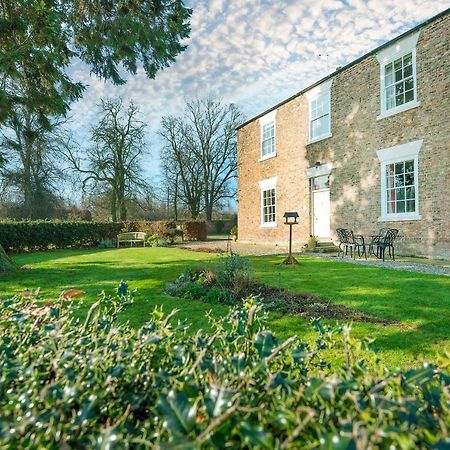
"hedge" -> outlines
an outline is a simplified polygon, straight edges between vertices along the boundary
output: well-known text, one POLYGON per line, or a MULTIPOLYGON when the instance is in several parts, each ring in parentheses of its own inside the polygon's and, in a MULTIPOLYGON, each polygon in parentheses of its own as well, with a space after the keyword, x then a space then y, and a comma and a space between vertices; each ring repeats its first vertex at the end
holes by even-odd
POLYGON ((86 222, 44 221, 0 221, 0 245, 8 252, 19 252, 25 250, 44 250, 50 248, 57 248, 78 247, 95 246, 103 239, 108 239, 115 240, 117 235, 124 226, 120 223, 86 222))
POLYGON ((123 224, 123 229, 127 231, 137 231, 146 232, 148 236, 157 235, 159 239, 169 241, 173 241, 177 233, 177 227, 175 221, 153 221, 138 220, 134 221, 128 221, 123 224))
POLYGON ((76 304, 56 302, 44 304, 18 298, 0 302, 0 448, 28 449, 41 448, 143 449, 148 448, 187 449, 214 448, 303 449, 450 448, 450 414, 449 373, 433 365, 389 371, 379 363, 371 368, 361 359, 369 342, 352 340, 348 327, 324 327, 317 321, 312 322, 318 337, 312 345, 295 337, 282 342, 267 328, 254 299, 248 299, 243 308, 235 309, 224 319, 210 319, 209 331, 191 332, 185 324, 157 309, 139 330, 117 320, 121 311, 132 302, 123 283, 117 296, 100 298, 81 321, 70 309, 76 304), (339 360, 339 354, 343 363, 332 365, 328 359, 339 360))
POLYGON ((182 224, 183 236, 185 240, 190 240, 203 241, 207 239, 207 227, 205 221, 187 221, 182 224))

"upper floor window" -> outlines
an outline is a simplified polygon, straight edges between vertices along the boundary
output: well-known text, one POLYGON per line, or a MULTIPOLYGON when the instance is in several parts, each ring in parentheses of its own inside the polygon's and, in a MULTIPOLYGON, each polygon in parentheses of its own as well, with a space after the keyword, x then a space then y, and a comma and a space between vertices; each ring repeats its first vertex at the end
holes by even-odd
POLYGON ((405 55, 384 66, 384 93, 385 109, 390 110, 415 100, 415 80, 413 68, 413 56, 411 52, 405 55))
POLYGON ((327 138, 331 136, 331 87, 332 79, 314 88, 306 93, 309 104, 309 142, 315 142, 327 138))
POLYGON ((275 123, 274 121, 267 124, 262 125, 261 134, 262 134, 261 139, 261 156, 262 158, 266 157, 275 153, 275 123))
POLYGON ((405 220, 420 219, 419 210, 418 155, 422 144, 422 140, 406 143, 377 151, 381 166, 381 220, 387 221, 394 220, 405 220))
POLYGON ((261 141, 260 156, 260 160, 264 160, 276 156, 276 121, 275 123, 276 110, 267 114, 259 119, 260 127, 261 141))
POLYGON ((379 119, 388 116, 401 112, 420 105, 417 100, 416 56, 416 48, 419 32, 417 32, 395 43, 378 53, 377 57, 380 63, 381 77, 380 83, 381 87, 381 95, 380 93, 381 105, 379 119))

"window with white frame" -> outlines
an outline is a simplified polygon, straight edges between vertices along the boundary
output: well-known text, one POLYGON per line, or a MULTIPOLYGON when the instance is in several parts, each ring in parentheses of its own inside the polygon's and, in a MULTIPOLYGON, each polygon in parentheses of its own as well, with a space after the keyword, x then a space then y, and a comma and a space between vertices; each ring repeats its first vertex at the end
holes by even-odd
POLYGON ((261 195, 261 227, 271 227, 276 226, 276 189, 277 177, 274 178, 263 180, 259 182, 259 184, 261 195))
POLYGON ((309 103, 309 122, 308 126, 309 132, 309 142, 314 142, 331 136, 331 89, 332 79, 305 93, 309 103))
POLYGON ((390 46, 384 49, 377 54, 381 72, 380 77, 381 95, 380 93, 381 106, 379 119, 421 105, 417 100, 416 52, 416 47, 419 35, 419 31, 399 41, 395 42, 390 46))
POLYGON ((418 155, 422 144, 422 140, 380 150, 377 152, 381 165, 381 220, 404 220, 419 219, 419 191, 418 168, 418 155))
POLYGON ((275 123, 274 121, 267 124, 262 125, 261 134, 261 156, 262 158, 266 157, 275 153, 275 123))
POLYGON ((385 164, 386 188, 386 208, 387 214, 416 213, 416 202, 415 202, 417 186, 417 181, 415 178, 415 160, 411 159, 392 163, 385 164))
POLYGON ((261 138, 260 160, 268 159, 276 155, 276 124, 275 120, 276 114, 276 110, 274 110, 259 119, 260 126, 261 138))
POLYGON ((415 100, 415 80, 413 66, 413 56, 411 52, 389 63, 384 66, 384 95, 385 109, 390 110, 393 108, 398 107, 415 100))
POLYGON ((276 222, 276 188, 272 188, 270 189, 262 190, 262 224, 272 224, 276 222))
POLYGON ((330 132, 330 96, 329 92, 327 92, 322 94, 315 99, 310 102, 310 140, 314 140, 329 134, 330 132))

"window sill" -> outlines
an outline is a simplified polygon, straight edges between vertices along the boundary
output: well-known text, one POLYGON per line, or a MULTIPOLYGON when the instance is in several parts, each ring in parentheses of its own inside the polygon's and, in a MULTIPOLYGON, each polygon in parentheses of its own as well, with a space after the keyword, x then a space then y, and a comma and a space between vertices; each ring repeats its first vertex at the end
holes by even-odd
POLYGON ((384 112, 377 116, 377 120, 380 120, 386 117, 389 117, 408 110, 419 107, 421 102, 413 101, 398 107, 389 110, 384 112))
POLYGON ((273 222, 275 223, 264 223, 260 224, 260 228, 277 228, 277 223, 273 222))
POLYGON ((266 155, 258 159, 260 160, 258 160, 259 162, 263 161, 276 157, 277 155, 276 153, 273 153, 266 155))
POLYGON ((317 138, 312 139, 307 142, 307 145, 315 143, 328 138, 333 136, 331 132, 324 135, 316 137, 317 138))
POLYGON ((389 222, 408 221, 412 221, 421 220, 422 218, 420 214, 414 213, 416 214, 408 214, 410 215, 404 214, 388 215, 379 217, 377 222, 389 222))

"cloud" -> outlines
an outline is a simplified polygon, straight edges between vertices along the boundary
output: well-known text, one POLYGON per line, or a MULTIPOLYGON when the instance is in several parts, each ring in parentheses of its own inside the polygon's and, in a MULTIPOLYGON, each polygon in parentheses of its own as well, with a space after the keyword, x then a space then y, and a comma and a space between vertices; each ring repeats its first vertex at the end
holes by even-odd
POLYGON ((238 105, 248 117, 255 115, 349 62, 443 10, 449 5, 444 0, 411 0, 405 3, 394 0, 317 0, 313 2, 305 0, 191 0, 188 5, 193 8, 191 36, 187 42, 189 48, 178 57, 172 66, 160 72, 154 80, 148 80, 142 70, 124 86, 115 86, 90 76, 88 67, 79 62, 72 67, 71 76, 89 85, 83 99, 72 106, 72 127, 79 140, 85 140, 90 126, 96 121, 98 112, 96 105, 102 97, 120 96, 126 100, 133 99, 141 109, 143 118, 149 125, 149 136, 152 158, 148 165, 149 172, 156 172, 160 144, 156 135, 162 115, 182 114, 184 99, 212 94, 238 105))

